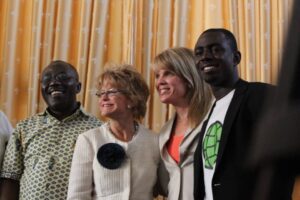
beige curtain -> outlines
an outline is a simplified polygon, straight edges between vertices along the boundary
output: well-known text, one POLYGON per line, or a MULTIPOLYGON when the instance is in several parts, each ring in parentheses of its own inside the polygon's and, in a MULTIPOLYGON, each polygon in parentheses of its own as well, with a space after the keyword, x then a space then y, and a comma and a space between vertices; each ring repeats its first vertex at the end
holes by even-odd
POLYGON ((0 109, 6 113, 13 124, 24 118, 43 110, 45 105, 41 96, 39 78, 42 70, 52 59, 60 59, 70 62, 78 69, 82 86, 82 90, 78 98, 87 111, 95 115, 99 116, 95 94, 95 80, 102 71, 106 62, 133 64, 143 75, 151 88, 151 97, 148 104, 148 112, 144 123, 157 132, 173 112, 172 108, 161 104, 155 91, 153 75, 151 71, 151 62, 155 55, 166 48, 177 46, 184 46, 193 48, 199 34, 205 29, 215 27, 223 27, 232 30, 237 37, 242 56, 242 61, 239 67, 241 77, 250 81, 261 81, 276 84, 285 33, 289 23, 290 9, 294 0, 0 0, 0 109))
POLYGON ((172 109, 160 103, 155 91, 153 76, 151 69, 151 61, 156 54, 169 47, 180 46, 193 47, 200 33, 207 28, 218 27, 224 27, 233 31, 237 38, 242 55, 242 62, 239 67, 241 76, 246 80, 276 83, 278 68, 280 62, 284 37, 288 24, 292 0, 0 0, 0 7, 0 89, 0 107, 8 116, 13 124, 20 120, 43 110, 45 106, 40 94, 39 76, 43 68, 53 59, 60 59, 70 62, 78 69, 83 87, 78 97, 87 111, 99 116, 95 91, 95 81, 107 62, 133 64, 143 75, 151 88, 151 96, 145 124, 157 132, 172 113, 172 109))

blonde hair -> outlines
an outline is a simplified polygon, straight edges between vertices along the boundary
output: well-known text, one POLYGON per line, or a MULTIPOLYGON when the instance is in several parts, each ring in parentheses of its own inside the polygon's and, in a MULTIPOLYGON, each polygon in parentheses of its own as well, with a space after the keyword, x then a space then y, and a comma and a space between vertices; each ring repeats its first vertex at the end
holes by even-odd
POLYGON ((107 64, 104 71, 99 77, 98 80, 97 88, 100 90, 103 85, 104 81, 110 81, 108 82, 118 89, 121 89, 127 92, 123 94, 133 103, 133 107, 131 108, 134 119, 140 121, 144 118, 145 114, 146 114, 147 102, 149 95, 149 89, 144 79, 140 73, 136 71, 136 70, 133 66, 126 64, 117 65, 115 64, 107 64))
POLYGON ((175 73, 179 77, 186 82, 188 89, 186 98, 189 100, 189 107, 188 116, 190 125, 193 127, 197 126, 205 117, 211 105, 212 97, 211 91, 209 87, 200 76, 196 67, 194 55, 192 50, 187 48, 181 47, 171 48, 164 51, 157 55, 154 59, 154 70, 162 69, 167 69, 175 73))

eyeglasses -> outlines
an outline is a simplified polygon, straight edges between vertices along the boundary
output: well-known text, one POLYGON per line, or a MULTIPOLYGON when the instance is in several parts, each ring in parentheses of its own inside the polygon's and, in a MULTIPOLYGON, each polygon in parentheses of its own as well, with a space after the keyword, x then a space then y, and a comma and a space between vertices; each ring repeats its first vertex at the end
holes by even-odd
POLYGON ((106 96, 111 97, 116 96, 120 93, 124 94, 129 93, 124 90, 116 89, 110 89, 108 90, 103 90, 97 91, 95 95, 100 98, 104 96, 104 95, 108 95, 106 96))
POLYGON ((47 85, 48 84, 53 80, 59 81, 60 82, 65 83, 72 79, 76 79, 73 77, 71 77, 66 74, 62 73, 59 73, 61 74, 57 74, 56 76, 47 75, 43 76, 41 82, 43 85, 47 85))

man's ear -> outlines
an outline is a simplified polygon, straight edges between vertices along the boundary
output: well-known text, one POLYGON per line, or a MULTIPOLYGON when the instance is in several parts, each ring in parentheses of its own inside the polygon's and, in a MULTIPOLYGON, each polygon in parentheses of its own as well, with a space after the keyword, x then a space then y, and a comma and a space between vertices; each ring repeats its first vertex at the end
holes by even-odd
POLYGON ((79 81, 76 87, 76 94, 78 94, 81 90, 81 83, 79 81))
POLYGON ((239 64, 241 60, 241 53, 238 51, 234 52, 234 53, 233 57, 234 55, 233 60, 235 66, 239 64))

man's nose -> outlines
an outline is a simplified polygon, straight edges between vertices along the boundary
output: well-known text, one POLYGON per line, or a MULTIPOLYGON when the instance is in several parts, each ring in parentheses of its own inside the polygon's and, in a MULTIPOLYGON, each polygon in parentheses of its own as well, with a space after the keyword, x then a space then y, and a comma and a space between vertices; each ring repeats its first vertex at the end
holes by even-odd
POLYGON ((49 83, 49 85, 61 84, 61 81, 56 79, 57 78, 52 78, 49 83))
POLYGON ((203 50, 202 59, 213 58, 213 56, 212 52, 210 48, 204 48, 203 50))

